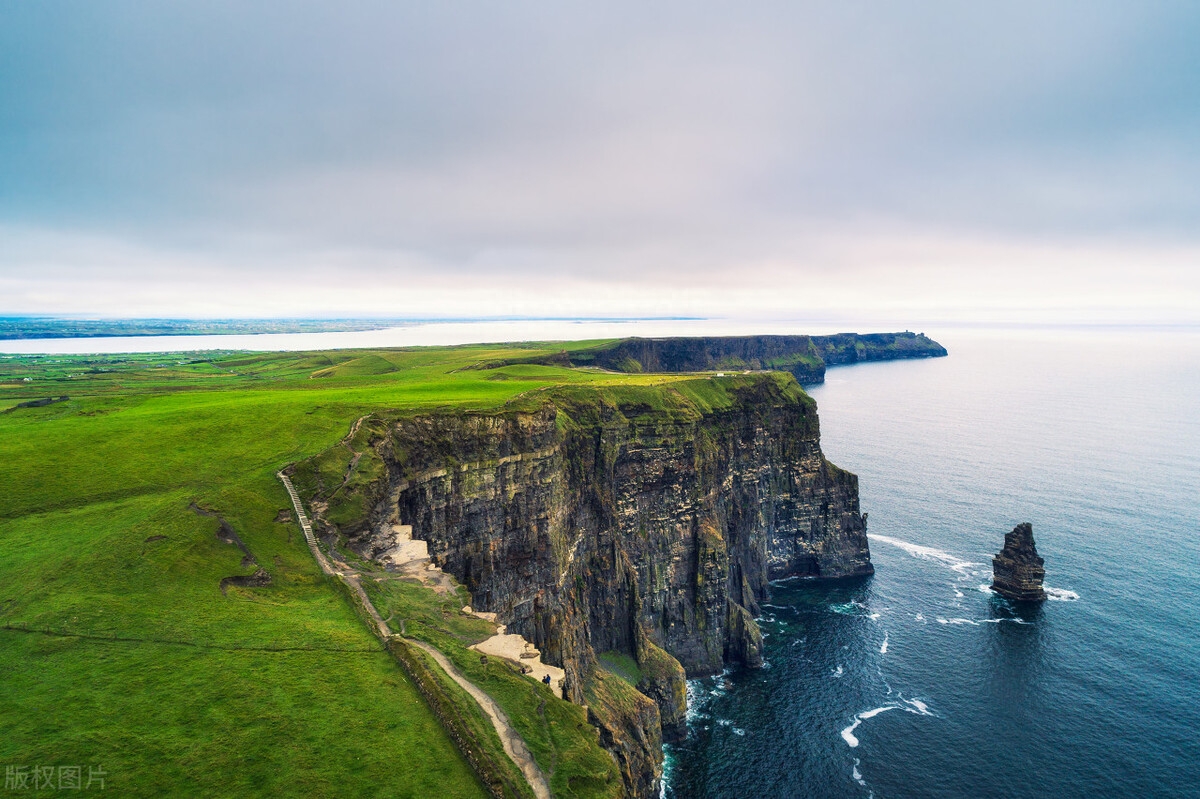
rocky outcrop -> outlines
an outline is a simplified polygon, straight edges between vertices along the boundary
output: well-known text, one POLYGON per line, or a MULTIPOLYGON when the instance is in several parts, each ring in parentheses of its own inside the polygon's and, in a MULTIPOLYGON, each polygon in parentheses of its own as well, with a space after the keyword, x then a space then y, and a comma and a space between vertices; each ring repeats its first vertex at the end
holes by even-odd
POLYGON ((659 709, 663 740, 678 743, 686 734, 687 697, 686 674, 680 663, 643 635, 637 659, 642 674, 636 686, 638 691, 655 701, 659 709))
POLYGON ((827 462, 821 453, 815 405, 789 375, 768 373, 615 391, 566 389, 542 393, 537 404, 487 413, 448 412, 396 419, 369 444, 385 476, 342 502, 346 508, 367 498, 363 517, 340 525, 351 546, 365 556, 384 559, 397 544, 397 526, 411 526, 411 537, 426 541, 433 561, 467 587, 475 611, 495 612, 508 631, 524 636, 566 672, 565 693, 584 705, 622 768, 631 796, 653 795, 661 769, 661 739, 682 735, 686 710, 686 677, 717 673, 729 664, 762 665, 762 636, 754 617, 771 580, 793 577, 845 577, 872 573, 856 477, 827 462), (599 668, 596 652, 621 652, 635 659, 642 674, 636 688, 599 668))
POLYGON ((1021 523, 1006 535, 1004 547, 993 559, 994 575, 992 589, 998 594, 1010 600, 1025 601, 1043 601, 1046 597, 1043 587, 1044 573, 1044 559, 1037 554, 1031 523, 1021 523))
POLYGON ((600 744, 612 754, 617 763, 628 795, 632 797, 657 797, 663 771, 662 732, 659 708, 656 703, 615 675, 596 669, 589 676, 582 698, 588 709, 588 721, 600 731, 600 744))

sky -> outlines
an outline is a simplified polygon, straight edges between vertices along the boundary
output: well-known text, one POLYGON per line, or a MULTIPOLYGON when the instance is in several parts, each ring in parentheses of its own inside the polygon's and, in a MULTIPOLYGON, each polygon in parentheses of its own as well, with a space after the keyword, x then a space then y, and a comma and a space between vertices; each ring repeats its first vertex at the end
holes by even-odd
POLYGON ((704 2, 252 2, 0 1, 0 314, 166 317, 722 316, 742 319, 1200 323, 1200 3, 1180 2, 704 2))

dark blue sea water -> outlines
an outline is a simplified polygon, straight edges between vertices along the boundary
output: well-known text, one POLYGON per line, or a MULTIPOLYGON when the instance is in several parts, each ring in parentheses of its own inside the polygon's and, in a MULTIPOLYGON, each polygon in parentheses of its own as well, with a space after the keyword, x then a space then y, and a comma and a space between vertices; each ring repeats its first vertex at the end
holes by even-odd
POLYGON ((826 455, 858 475, 877 575, 854 584, 823 585, 792 582, 778 585, 762 620, 769 668, 691 682, 689 739, 669 749, 667 797, 1200 797, 1200 336, 1193 331, 946 331, 928 331, 949 348, 950 358, 831 369, 826 384, 816 388, 826 455), (981 587, 990 582, 990 558, 1013 525, 1030 520, 1054 598, 1033 612, 1019 612, 981 587))

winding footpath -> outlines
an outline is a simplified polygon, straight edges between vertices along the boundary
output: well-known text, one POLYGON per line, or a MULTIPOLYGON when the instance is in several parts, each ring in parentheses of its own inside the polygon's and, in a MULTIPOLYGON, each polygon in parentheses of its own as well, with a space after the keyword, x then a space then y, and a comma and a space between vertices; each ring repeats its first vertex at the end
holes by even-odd
MULTIPOLYGON (((538 799, 552 799, 548 781, 534 759, 527 745, 512 725, 504 712, 492 698, 462 675, 440 651, 422 641, 405 637, 406 643, 419 647, 430 655, 453 681, 465 690, 477 703, 491 722, 499 737, 505 752, 521 771, 538 799)), ((297 492, 287 476, 281 471, 276 474, 285 487, 291 499, 307 543, 320 568, 327 574, 343 581, 357 596, 373 621, 376 635, 386 642, 395 636, 381 617, 361 585, 358 572, 339 562, 340 569, 335 569, 321 550, 313 532, 311 524, 304 511, 297 492)), ((355 429, 362 420, 363 416, 355 424, 355 429)))
POLYGON ((491 697, 468 680, 453 665, 439 650, 422 641, 414 639, 406 639, 408 643, 417 646, 429 654, 448 675, 474 699, 489 718, 499 736, 505 752, 521 770, 538 799, 553 799, 546 778, 536 763, 524 741, 511 725, 507 716, 491 697))

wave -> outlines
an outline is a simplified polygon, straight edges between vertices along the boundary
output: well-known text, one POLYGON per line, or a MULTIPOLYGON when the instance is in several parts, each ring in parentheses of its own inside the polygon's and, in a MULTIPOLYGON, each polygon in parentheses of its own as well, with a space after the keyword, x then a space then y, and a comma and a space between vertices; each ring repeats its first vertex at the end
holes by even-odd
MULTIPOLYGON (((712 682, 712 678, 689 679, 686 684, 686 709, 685 714, 686 720, 689 724, 697 720, 711 718, 707 707, 712 698, 726 695, 724 691, 719 686, 714 690, 710 690, 709 686, 712 682)), ((722 673, 722 677, 729 673, 727 669, 722 673)))
POLYGON ((1009 622, 1017 624, 1029 624, 1031 623, 1019 618, 1007 617, 977 620, 962 618, 950 618, 948 619, 939 617, 935 620, 940 624, 949 625, 966 625, 979 626, 983 624, 997 624, 1005 622, 1009 622))
POLYGON ((887 711, 898 709, 896 705, 883 706, 885 707, 876 708, 854 716, 852 723, 841 731, 841 736, 851 748, 857 748, 860 742, 858 738, 854 735, 854 731, 860 726, 863 721, 887 711))
POLYGON ((891 710, 901 710, 923 716, 936 716, 924 702, 918 699, 905 699, 901 698, 900 702, 882 706, 857 714, 853 718, 851 724, 842 730, 840 735, 851 748, 857 748, 860 742, 854 734, 856 730, 864 721, 891 710))
POLYGON ((1048 586, 1044 586, 1044 591, 1048 599, 1054 601, 1077 601, 1081 598, 1077 592, 1066 589, 1061 589, 1048 586))
POLYGON ((970 569, 983 564, 963 560, 942 550, 878 534, 868 533, 868 539, 897 547, 917 558, 938 562, 965 577, 970 575, 970 569))
POLYGON ((886 654, 888 649, 888 634, 889 633, 885 632, 885 636, 880 648, 880 654, 886 654))
POLYGON ((861 616, 865 615, 871 618, 878 618, 879 613, 869 613, 870 609, 867 605, 857 600, 853 600, 849 602, 832 604, 828 606, 831 611, 842 615, 861 616))

